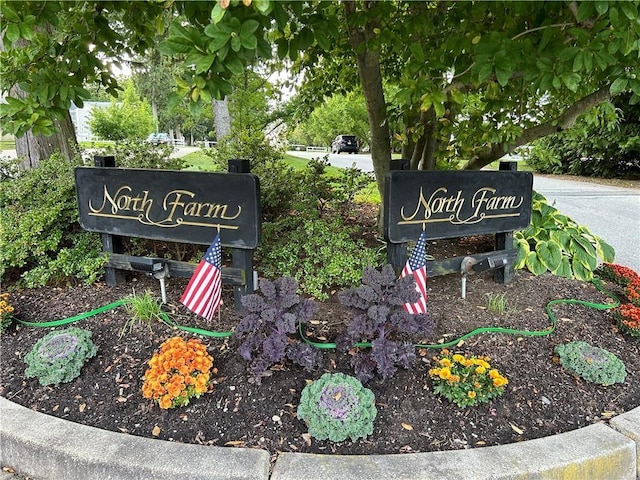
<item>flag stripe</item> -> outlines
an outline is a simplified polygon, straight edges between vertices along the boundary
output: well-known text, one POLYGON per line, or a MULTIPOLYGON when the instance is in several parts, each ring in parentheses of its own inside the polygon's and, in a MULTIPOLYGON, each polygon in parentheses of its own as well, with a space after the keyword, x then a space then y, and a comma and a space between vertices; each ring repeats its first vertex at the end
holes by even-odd
POLYGON ((426 313, 427 285, 426 258, 426 236, 423 231, 418 241, 405 265, 401 274, 402 277, 411 276, 414 278, 416 291, 420 294, 420 298, 414 303, 406 303, 402 306, 409 314, 422 314, 426 313))
POLYGON ((185 306, 195 313, 211 321, 220 304, 221 300, 221 248, 219 236, 218 234, 204 256, 196 268, 180 300, 185 306))

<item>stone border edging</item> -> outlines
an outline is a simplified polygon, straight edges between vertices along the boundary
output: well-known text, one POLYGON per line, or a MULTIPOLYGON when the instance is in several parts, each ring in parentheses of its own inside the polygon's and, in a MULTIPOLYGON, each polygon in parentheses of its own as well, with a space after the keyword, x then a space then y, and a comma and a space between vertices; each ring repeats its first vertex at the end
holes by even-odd
POLYGON ((278 455, 273 473, 269 476, 270 456, 267 451, 257 449, 216 447, 176 443, 116 433, 78 424, 33 411, 0 397, 0 463, 39 480, 66 480, 70 478, 139 480, 181 478, 193 480, 252 479, 290 480, 374 479, 378 478, 411 480, 421 478, 487 480, 567 478, 598 480, 633 480, 640 477, 640 407, 611 419, 611 427, 601 423, 550 437, 505 445, 453 451, 387 455, 352 456, 282 453, 278 455))

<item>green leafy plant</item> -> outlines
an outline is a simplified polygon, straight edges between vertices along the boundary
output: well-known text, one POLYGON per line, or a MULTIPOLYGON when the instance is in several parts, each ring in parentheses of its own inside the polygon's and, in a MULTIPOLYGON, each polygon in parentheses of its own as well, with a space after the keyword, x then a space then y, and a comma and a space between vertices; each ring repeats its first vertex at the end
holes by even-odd
POLYGON ((2 293, 0 296, 0 333, 2 333, 8 329, 12 322, 13 318, 14 307, 10 304, 9 299, 9 293, 2 293))
POLYGON ((624 383, 626 376, 626 371, 624 363, 612 353, 604 349, 593 346, 585 342, 578 341, 557 345, 554 350, 558 357, 561 365, 572 373, 581 377, 590 382, 596 383, 607 386, 616 383, 624 383))
POLYGON ((451 354, 449 350, 444 349, 439 356, 434 357, 435 367, 431 368, 428 373, 434 385, 434 392, 444 397, 462 408, 486 403, 504 393, 504 387, 508 384, 508 380, 496 369, 492 368, 489 362, 490 358, 485 356, 478 357, 474 356, 468 358, 460 354, 451 354))
POLYGON ((99 235, 81 231, 77 221, 78 214, 73 169, 81 164, 81 160, 76 158, 69 162, 56 154, 41 162, 39 168, 27 170, 12 178, 1 178, 0 183, 0 278, 9 275, 13 278, 22 276, 22 283, 29 287, 43 286, 51 282, 77 281, 94 282, 101 273, 104 262, 99 235))
POLYGON ((93 357, 97 352, 97 346, 91 341, 91 331, 73 327, 62 330, 51 332, 39 340, 25 357, 25 362, 28 366, 25 372, 27 378, 37 377, 42 386, 69 382, 78 377, 81 369, 87 360, 93 357))
POLYGON ((556 275, 586 281, 591 280, 598 264, 599 259, 605 262, 612 262, 615 255, 614 249, 601 238, 591 233, 587 227, 578 224, 565 215, 561 214, 555 207, 549 205, 542 195, 535 193, 533 197, 531 223, 525 230, 514 233, 514 244, 518 252, 514 268, 518 269, 525 268, 535 275, 540 275, 548 271, 556 275))
POLYGON ((320 440, 328 439, 334 442, 340 442, 349 438, 353 441, 359 438, 364 438, 373 433, 373 423, 377 414, 374 395, 372 391, 364 387, 356 378, 339 373, 325 373, 317 380, 308 385, 302 390, 300 403, 297 409, 297 416, 306 423, 310 435, 320 440))
POLYGON ((293 277, 299 282, 301 291, 320 300, 328 299, 328 290, 356 285, 361 278, 363 265, 376 265, 380 263, 379 255, 375 250, 367 248, 361 240, 352 238, 353 231, 337 216, 321 219, 314 215, 300 215, 287 217, 275 223, 263 224, 263 241, 258 251, 264 276, 273 277, 281 275, 293 277))
POLYGON ((151 321, 161 320, 161 313, 162 311, 160 302, 152 295, 151 291, 146 290, 144 294, 140 295, 133 293, 126 301, 125 308, 131 317, 130 321, 127 321, 120 334, 121 337, 127 328, 127 326, 130 332, 135 322, 145 323, 149 325, 149 329, 151 321))
POLYGON ((260 282, 260 294, 253 294, 242 297, 241 302, 248 313, 237 325, 234 332, 234 337, 241 341, 237 351, 243 359, 249 362, 254 381, 260 385, 262 374, 273 364, 288 359, 308 370, 312 369, 319 363, 319 353, 307 344, 296 341, 288 336, 296 333, 300 324, 306 324, 318 310, 318 306, 313 300, 300 298, 297 293, 298 285, 294 278, 284 277, 272 282, 264 278, 260 282))

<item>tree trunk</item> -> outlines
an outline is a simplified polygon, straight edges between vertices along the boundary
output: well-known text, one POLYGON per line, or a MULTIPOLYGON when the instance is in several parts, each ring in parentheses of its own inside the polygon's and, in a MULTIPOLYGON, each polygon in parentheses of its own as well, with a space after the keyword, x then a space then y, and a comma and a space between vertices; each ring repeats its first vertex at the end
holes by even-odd
POLYGON ((222 100, 213 100, 212 102, 214 117, 216 136, 216 140, 218 141, 231 134, 231 117, 228 106, 228 97, 226 97, 222 100))
MULTIPOLYGON (((390 135, 386 112, 386 105, 384 96, 379 58, 379 51, 371 50, 367 44, 369 40, 374 37, 374 29, 380 29, 379 19, 370 18, 363 27, 355 25, 353 18, 356 14, 357 2, 344 2, 344 7, 348 28, 349 42, 356 56, 359 75, 367 108, 368 120, 371 131, 371 149, 372 161, 378 189, 383 200, 384 198, 384 185, 385 177, 390 168, 391 152, 390 135)), ((380 219, 382 220, 383 207, 381 208, 380 219)), ((365 8, 370 8, 369 3, 365 3, 365 8)))
POLYGON ((23 136, 16 138, 16 151, 17 157, 23 159, 19 165, 19 170, 25 170, 37 168, 42 160, 47 158, 56 152, 60 152, 63 158, 71 160, 78 150, 78 144, 74 127, 68 112, 64 119, 60 120, 54 120, 53 122, 58 131, 51 136, 35 135, 30 131, 23 136))

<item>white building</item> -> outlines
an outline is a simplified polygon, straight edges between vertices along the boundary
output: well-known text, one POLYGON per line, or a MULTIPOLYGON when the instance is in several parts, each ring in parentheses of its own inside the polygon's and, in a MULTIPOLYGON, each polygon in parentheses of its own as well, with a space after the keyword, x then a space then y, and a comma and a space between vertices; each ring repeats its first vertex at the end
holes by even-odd
POLYGON ((109 102, 84 102, 84 105, 81 109, 74 104, 71 105, 69 112, 76 132, 77 140, 79 141, 92 141, 97 139, 92 133, 89 126, 89 122, 91 117, 91 113, 94 108, 106 109, 112 104, 109 102))

